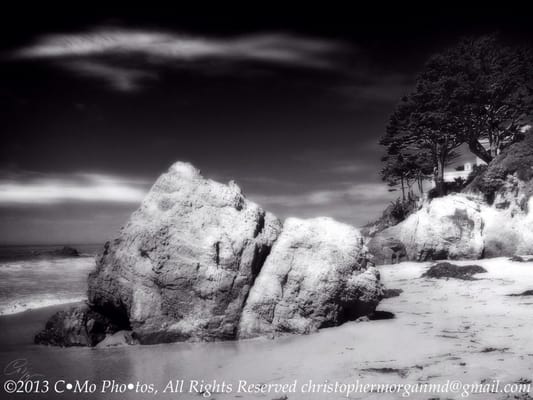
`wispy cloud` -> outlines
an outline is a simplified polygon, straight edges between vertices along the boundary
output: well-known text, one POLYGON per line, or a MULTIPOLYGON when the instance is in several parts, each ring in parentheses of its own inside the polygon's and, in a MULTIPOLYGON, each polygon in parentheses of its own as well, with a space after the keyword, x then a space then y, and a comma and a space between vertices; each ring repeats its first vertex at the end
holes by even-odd
POLYGON ((299 193, 287 194, 278 194, 250 193, 249 197, 265 208, 272 211, 280 217, 296 216, 301 217, 331 216, 340 220, 360 226, 376 218, 390 201, 397 196, 389 191, 385 184, 377 183, 359 183, 348 185, 338 185, 337 188, 324 190, 313 190, 299 193))
POLYGON ((44 36, 31 45, 15 52, 12 56, 18 59, 52 59, 64 61, 61 65, 88 75, 106 79, 116 89, 126 91, 138 88, 138 81, 156 75, 158 66, 191 66, 194 61, 207 60, 229 62, 253 61, 285 66, 325 69, 335 67, 334 56, 346 50, 346 45, 338 42, 282 33, 253 34, 221 39, 217 38, 201 37, 162 31, 129 30, 114 28, 100 28, 91 31, 71 34, 61 34, 44 36), (131 57, 142 57, 143 69, 123 65, 131 57))
POLYGON ((147 185, 145 181, 126 178, 110 175, 86 173, 77 173, 66 175, 53 175, 41 174, 30 176, 19 174, 0 178, 0 205, 38 205, 55 204, 67 202, 131 203, 139 203, 147 191, 147 185))
POLYGON ((91 77, 102 79, 108 82, 112 88, 121 91, 134 91, 140 89, 142 82, 148 79, 151 80, 157 79, 157 75, 155 72, 142 70, 143 69, 125 68, 111 65, 101 62, 89 60, 75 60, 68 62, 64 62, 63 66, 80 76, 91 77))
POLYGON ((378 198, 389 198, 390 196, 387 186, 381 183, 361 183, 357 184, 349 185, 335 189, 307 191, 303 193, 287 194, 265 195, 250 195, 261 204, 280 205, 287 207, 315 206, 324 205, 334 205, 340 201, 349 202, 355 204, 367 201, 374 201, 378 198))

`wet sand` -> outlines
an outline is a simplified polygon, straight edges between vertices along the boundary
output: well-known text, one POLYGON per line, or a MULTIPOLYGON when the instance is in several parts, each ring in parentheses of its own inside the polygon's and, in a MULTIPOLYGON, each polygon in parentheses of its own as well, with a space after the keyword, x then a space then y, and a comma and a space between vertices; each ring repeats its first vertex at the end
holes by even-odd
MULTIPOLYGON (((43 326, 46 319, 60 307, 53 307, 0 318, 0 365, 4 366, 14 359, 27 359, 30 372, 44 375, 49 380, 65 379, 69 381, 88 379, 100 385, 104 378, 126 383, 139 381, 153 386, 158 392, 156 396, 128 391, 121 394, 106 393, 21 396, 14 395, 6 398, 123 399, 175 398, 248 399, 281 399, 285 394, 213 393, 210 397, 195 393, 161 393, 170 380, 185 380, 186 392, 190 380, 204 380, 208 383, 231 383, 236 390, 239 380, 246 380, 250 383, 291 383, 297 380, 299 388, 311 379, 318 384, 326 381, 344 383, 443 383, 450 379, 469 384, 498 379, 503 383, 526 382, 533 376, 533 297, 507 296, 533 288, 533 263, 519 263, 501 258, 474 262, 470 261, 457 263, 482 265, 489 273, 477 275, 480 280, 470 281, 424 279, 419 277, 427 268, 429 263, 403 263, 399 265, 379 267, 386 287, 402 289, 401 296, 383 300, 378 309, 394 313, 395 319, 350 323, 306 336, 290 336, 274 340, 260 339, 237 342, 202 343, 183 343, 103 349, 75 348, 63 349, 32 345, 33 334, 43 326)), ((287 399, 333 399, 346 398, 343 393, 286 393, 287 399)), ((401 394, 355 393, 349 398, 404 399, 401 394)), ((439 398, 463 398, 459 393, 413 394, 408 398, 422 399, 439 398)), ((501 399, 514 398, 501 393, 470 395, 475 399, 501 399)))

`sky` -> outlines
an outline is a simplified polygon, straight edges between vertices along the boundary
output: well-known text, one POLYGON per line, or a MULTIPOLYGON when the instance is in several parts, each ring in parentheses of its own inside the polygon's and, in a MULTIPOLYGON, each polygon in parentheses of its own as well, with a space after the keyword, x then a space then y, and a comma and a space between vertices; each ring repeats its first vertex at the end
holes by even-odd
POLYGON ((381 150, 378 141, 397 102, 414 87, 415 78, 429 56, 457 42, 462 36, 499 32, 504 39, 518 43, 531 43, 532 30, 529 18, 499 15, 453 18, 445 14, 435 17, 412 14, 407 17, 333 13, 298 14, 264 13, 236 14, 171 12, 88 13, 81 9, 64 17, 52 11, 2 15, 0 47, 0 110, 2 123, 0 157, 0 244, 33 244, 102 243, 111 238, 139 205, 154 180, 175 161, 190 161, 208 178, 225 182, 235 179, 246 196, 281 218, 326 215, 359 227, 375 218, 399 193, 389 191, 379 178, 381 150))

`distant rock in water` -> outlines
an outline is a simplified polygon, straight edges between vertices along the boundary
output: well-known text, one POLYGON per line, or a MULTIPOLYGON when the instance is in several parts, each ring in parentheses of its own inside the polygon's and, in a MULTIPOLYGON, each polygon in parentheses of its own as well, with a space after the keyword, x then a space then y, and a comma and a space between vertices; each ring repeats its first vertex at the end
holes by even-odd
POLYGON ((487 272, 483 267, 476 265, 459 266, 447 262, 443 262, 434 265, 429 268, 426 272, 422 274, 422 277, 428 278, 447 279, 451 278, 465 280, 474 280, 473 275, 487 272))
POLYGON ((54 253, 55 255, 69 257, 79 257, 80 255, 79 251, 73 247, 65 246, 59 250, 54 253))
POLYGON ((320 328, 338 325, 348 320, 354 320, 361 316, 370 314, 375 310, 382 293, 377 269, 367 265, 366 250, 362 243, 362 237, 357 229, 328 218, 318 218, 307 220, 290 218, 285 221, 284 227, 251 291, 242 315, 239 330, 239 337, 244 338, 267 334, 292 333, 307 333, 315 331, 320 328))
POLYGON ((64 258, 73 257, 79 257, 80 255, 79 251, 73 247, 67 246, 58 249, 39 251, 34 252, 33 255, 35 257, 48 258, 46 257, 57 258, 66 257, 64 258))

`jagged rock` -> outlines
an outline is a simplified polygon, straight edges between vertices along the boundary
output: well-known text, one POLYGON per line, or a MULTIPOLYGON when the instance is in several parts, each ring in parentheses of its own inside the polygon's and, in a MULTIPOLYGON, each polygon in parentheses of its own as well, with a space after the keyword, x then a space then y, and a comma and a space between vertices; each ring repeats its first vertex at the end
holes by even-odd
POLYGON ((459 266, 446 262, 441 262, 443 263, 438 263, 430 267, 427 271, 423 273, 421 277, 426 278, 447 279, 451 278, 465 280, 475 280, 474 275, 487 272, 483 267, 476 265, 459 266))
POLYGON ((239 337, 244 338, 265 335, 273 335, 285 332, 294 333, 309 333, 320 328, 338 325, 348 320, 353 320, 373 312, 382 294, 378 271, 372 266, 367 265, 367 254, 359 231, 351 226, 337 222, 329 218, 318 218, 307 220, 288 218, 285 223, 282 233, 274 245, 251 291, 242 314, 239 330, 239 337))
POLYGON ((475 193, 484 197, 488 204, 484 208, 483 216, 485 223, 484 235, 485 243, 485 257, 508 256, 513 256, 517 254, 533 254, 533 191, 533 134, 530 130, 522 141, 514 143, 497 156, 486 168, 486 170, 472 181, 465 191, 469 193, 475 193))
POLYGON ((483 232, 484 224, 479 203, 468 198, 464 195, 450 195, 445 197, 434 199, 426 204, 418 211, 399 224, 384 230, 371 239, 368 246, 374 256, 376 264, 389 263, 394 256, 401 261, 405 253, 409 260, 420 261, 444 259, 448 258, 453 259, 463 258, 472 259, 480 258, 483 254, 484 248, 483 232))
POLYGON ((378 234, 378 235, 371 239, 368 245, 368 250, 373 256, 372 260, 376 265, 393 264, 407 260, 407 254, 405 246, 400 240, 383 235, 378 234))
POLYGON ((108 335, 100 342, 95 346, 98 348, 102 348, 117 347, 138 344, 138 340, 134 339, 131 331, 121 330, 113 334, 108 335))
POLYGON ((86 305, 72 308, 66 311, 60 311, 53 315, 46 324, 45 329, 37 334, 34 340, 36 344, 44 344, 64 347, 81 346, 93 346, 104 339, 107 334, 111 334, 120 329, 120 326, 106 317, 91 309, 86 305))
POLYGON ((154 343, 189 340, 210 340, 235 339, 242 309, 251 287, 281 229, 281 224, 275 217, 244 197, 239 187, 231 182, 227 185, 203 178, 198 170, 186 163, 177 163, 158 179, 145 199, 115 240, 106 244, 104 251, 97 261, 97 268, 89 277, 89 300, 94 308, 116 321, 126 321, 131 327, 136 338, 142 343, 154 343))
POLYGON ((502 187, 496 195, 493 206, 484 206, 482 215, 485 223, 484 233, 485 247, 484 257, 513 256, 519 254, 529 254, 533 253, 533 200, 529 186, 533 186, 533 180, 527 183, 518 179, 516 176, 512 175, 507 177, 502 187), (502 204, 506 204, 506 208, 497 206, 502 204))

